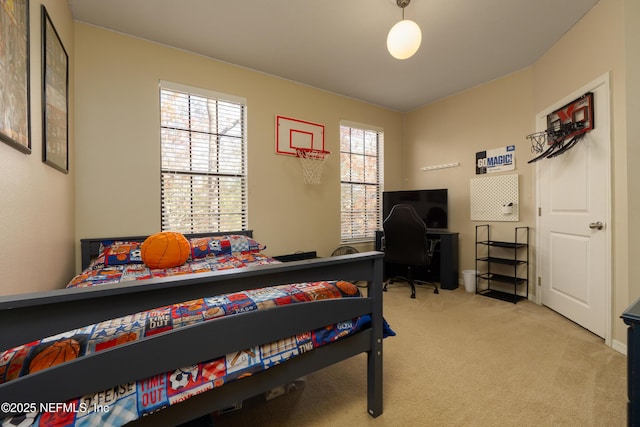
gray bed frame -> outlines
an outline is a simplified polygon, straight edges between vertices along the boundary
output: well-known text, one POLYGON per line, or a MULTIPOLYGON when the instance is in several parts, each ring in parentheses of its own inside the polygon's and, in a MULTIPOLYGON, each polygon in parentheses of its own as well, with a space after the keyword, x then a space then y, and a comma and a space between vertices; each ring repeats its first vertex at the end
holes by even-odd
MULTIPOLYGON (((367 291, 364 297, 307 302, 248 312, 188 326, 80 358, 0 385, 0 402, 60 402, 219 356, 277 340, 369 313, 372 319, 371 327, 341 340, 305 353, 260 373, 218 387, 151 415, 135 421, 131 425, 176 425, 234 404, 363 352, 367 352, 367 411, 374 418, 382 413, 383 320, 382 315, 382 252, 363 253, 230 270, 154 279, 88 288, 75 288, 0 297, 0 351, 41 338, 113 318, 166 305, 213 295, 280 284, 322 280, 355 280, 367 282, 367 291), (167 352, 168 348, 193 350, 167 352)), ((83 269, 96 256, 100 242, 107 240, 144 240, 146 236, 81 239, 83 269)), ((232 233, 252 236, 251 230, 232 233)), ((7 415, 0 412, 0 419, 7 415)))

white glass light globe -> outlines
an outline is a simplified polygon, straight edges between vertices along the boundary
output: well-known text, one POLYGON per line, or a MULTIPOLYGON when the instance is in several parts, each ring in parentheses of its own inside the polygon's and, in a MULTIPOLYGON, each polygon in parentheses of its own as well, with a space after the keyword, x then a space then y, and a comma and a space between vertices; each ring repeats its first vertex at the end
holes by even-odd
POLYGON ((391 55, 397 59, 406 59, 414 55, 420 47, 422 37, 420 28, 414 21, 408 20, 402 20, 395 24, 388 33, 387 42, 387 48, 391 55))

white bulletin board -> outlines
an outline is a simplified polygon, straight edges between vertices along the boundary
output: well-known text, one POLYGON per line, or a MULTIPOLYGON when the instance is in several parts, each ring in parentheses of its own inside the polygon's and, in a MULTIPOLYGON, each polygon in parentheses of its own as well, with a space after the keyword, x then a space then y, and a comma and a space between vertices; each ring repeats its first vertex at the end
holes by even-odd
POLYGON ((486 176, 471 179, 470 185, 471 211, 471 221, 519 221, 519 201, 518 174, 510 175, 486 176))

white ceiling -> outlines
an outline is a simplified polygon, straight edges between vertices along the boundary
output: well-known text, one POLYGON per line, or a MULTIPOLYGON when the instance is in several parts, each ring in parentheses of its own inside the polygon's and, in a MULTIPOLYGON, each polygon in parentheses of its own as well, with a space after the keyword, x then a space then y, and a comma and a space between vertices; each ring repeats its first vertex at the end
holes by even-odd
POLYGON ((595 5, 598 0, 413 0, 405 10, 405 18, 416 21, 423 31, 422 46, 414 57, 401 61, 390 56, 386 49, 386 37, 389 29, 401 19, 402 11, 392 0, 68 0, 76 20, 189 51, 402 112, 408 111, 530 66, 595 5))

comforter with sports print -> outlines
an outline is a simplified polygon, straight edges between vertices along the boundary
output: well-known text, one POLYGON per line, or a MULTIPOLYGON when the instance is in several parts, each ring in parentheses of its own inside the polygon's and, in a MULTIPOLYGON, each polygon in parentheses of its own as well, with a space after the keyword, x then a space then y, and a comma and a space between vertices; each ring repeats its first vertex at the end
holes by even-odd
MULTIPOLYGON (((55 402, 50 411, 26 413, 2 420, 2 425, 39 426, 119 426, 213 388, 268 368, 285 360, 353 333, 361 328, 362 319, 346 319, 343 323, 331 325, 274 342, 225 355, 190 366, 178 367, 174 370, 79 397, 68 402, 55 402)), ((339 281, 322 282, 289 284, 208 297, 154 309, 88 326, 0 352, 0 383, 39 371, 69 360, 148 336, 179 328, 198 322, 213 321, 220 317, 276 306, 329 298, 360 297, 359 289, 351 283, 339 281)), ((201 261, 199 267, 190 266, 170 271, 151 271, 140 266, 116 266, 103 270, 88 270, 72 280, 69 286, 73 287, 112 283, 133 278, 147 278, 161 275, 184 274, 187 269, 202 271, 204 261, 215 268, 275 262, 259 254, 243 254, 239 256, 226 255, 221 259, 201 261)))

